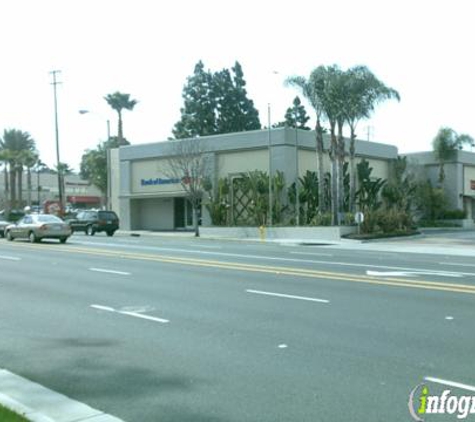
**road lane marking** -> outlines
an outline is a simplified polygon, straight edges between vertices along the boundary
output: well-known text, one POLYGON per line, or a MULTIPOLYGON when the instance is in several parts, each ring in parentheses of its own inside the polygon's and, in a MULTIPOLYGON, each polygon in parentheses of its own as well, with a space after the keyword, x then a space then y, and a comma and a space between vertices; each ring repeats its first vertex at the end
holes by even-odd
POLYGON ((247 289, 246 292, 256 294, 272 296, 284 298, 294 299, 308 301, 323 303, 330 303, 330 301, 329 300, 314 298, 299 296, 286 294, 270 292, 254 290, 247 289))
MULTIPOLYGON (((245 264, 234 262, 219 261, 190 258, 176 257, 164 255, 149 254, 121 251, 113 251, 102 249, 73 247, 70 244, 66 249, 58 245, 54 248, 54 252, 82 254, 92 256, 99 256, 114 259, 124 259, 165 263, 179 265, 185 265, 199 267, 212 268, 270 274, 277 274, 289 276, 306 277, 316 279, 323 279, 327 281, 333 280, 345 282, 351 282, 382 286, 389 286, 420 289, 435 291, 469 294, 475 294, 475 285, 462 284, 458 283, 447 283, 432 281, 423 281, 392 278, 388 279, 379 278, 372 276, 351 274, 300 268, 286 267, 267 266, 259 264, 245 264)), ((24 244, 19 246, 13 245, 11 247, 21 247, 23 251, 24 249, 39 250, 37 245, 24 244)))
POLYGON ((107 306, 100 305, 96 305, 92 304, 94 305, 90 305, 90 307, 100 310, 112 312, 115 312, 115 309, 107 306))
POLYGON ((475 392, 475 386, 470 385, 452 381, 431 377, 425 377, 424 380, 427 381, 443 385, 457 388, 462 389, 469 391, 475 392))
POLYGON ((319 253, 303 252, 299 252, 291 251, 290 254, 300 255, 313 256, 321 256, 332 257, 335 255, 328 253, 319 253))
POLYGON ((439 265, 457 266, 466 267, 475 267, 475 264, 471 264, 455 263, 443 262, 439 262, 439 265))
POLYGON ((118 271, 114 270, 103 269, 99 268, 89 268, 90 271, 97 272, 114 274, 121 275, 131 275, 131 273, 127 272, 118 271))
POLYGON ((366 274, 371 276, 375 276, 392 277, 396 276, 408 277, 420 275, 426 275, 443 276, 455 278, 460 278, 464 276, 459 273, 454 273, 434 271, 433 272, 425 271, 390 271, 382 272, 366 270, 366 274))
POLYGON ((145 319, 157 322, 163 323, 167 323, 170 321, 165 319, 150 316, 141 314, 135 312, 123 311, 115 311, 121 314, 139 318, 145 319))
POLYGON ((7 260, 15 261, 19 261, 22 259, 18 257, 6 256, 0 256, 0 259, 7 260))
MULTIPOLYGON (((303 263, 342 266, 344 267, 369 268, 391 270, 407 272, 426 272, 432 275, 439 275, 444 276, 447 272, 422 268, 403 267, 367 264, 353 263, 334 261, 313 260, 307 259, 290 258, 271 256, 252 255, 235 253, 223 252, 205 251, 176 248, 142 246, 132 247, 137 249, 151 252, 155 251, 185 253, 203 255, 208 255, 220 257, 241 258, 256 260, 264 260, 297 263, 303 263)), ((130 245, 122 244, 114 244, 82 241, 77 243, 82 245, 101 246, 106 246, 112 248, 118 248, 123 247, 130 248, 130 245)), ((123 251, 118 251, 119 255, 125 257, 131 254, 140 255, 140 253, 123 251)), ((459 274, 463 276, 475 276, 475 273, 469 273, 459 272, 455 273, 451 272, 450 274, 459 274)), ((117 252, 107 252, 104 250, 99 250, 103 253, 115 254, 117 252)), ((72 249, 79 250, 68 245, 68 252, 72 249)))
POLYGON ((114 308, 102 305, 93 304, 89 307, 96 309, 113 313, 116 313, 128 316, 149 320, 156 322, 162 323, 166 323, 170 322, 169 320, 165 319, 141 314, 137 312, 123 311, 115 309, 114 308))

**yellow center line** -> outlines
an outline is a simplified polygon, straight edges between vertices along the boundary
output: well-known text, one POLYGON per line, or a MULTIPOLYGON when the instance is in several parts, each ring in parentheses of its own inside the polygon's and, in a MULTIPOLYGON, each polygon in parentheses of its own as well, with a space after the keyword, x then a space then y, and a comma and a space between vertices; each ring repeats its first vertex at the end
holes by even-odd
MULTIPOLYGON (((118 251, 109 251, 104 249, 90 248, 85 248, 70 246, 54 245, 54 249, 47 249, 52 252, 74 253, 125 259, 149 261, 194 266, 253 272, 281 275, 294 276, 309 278, 314 278, 361 283, 375 285, 402 287, 471 294, 475 294, 475 285, 429 281, 407 280, 390 277, 382 279, 375 276, 355 275, 344 273, 286 267, 262 265, 201 259, 182 257, 178 257, 156 254, 152 254, 118 251)), ((12 246, 35 250, 42 245, 19 244, 11 244, 12 246)))

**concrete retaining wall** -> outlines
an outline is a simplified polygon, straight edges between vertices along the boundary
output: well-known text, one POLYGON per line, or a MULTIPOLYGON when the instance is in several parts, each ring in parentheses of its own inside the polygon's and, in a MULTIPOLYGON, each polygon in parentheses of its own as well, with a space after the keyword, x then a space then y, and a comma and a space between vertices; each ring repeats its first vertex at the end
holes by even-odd
MULTIPOLYGON (((264 229, 263 237, 266 239, 296 239, 314 242, 327 241, 339 241, 341 236, 356 232, 357 228, 352 226, 331 226, 329 227, 272 227, 264 229)), ((222 238, 245 239, 260 239, 261 235, 259 228, 255 227, 200 227, 200 236, 204 238, 222 238)))

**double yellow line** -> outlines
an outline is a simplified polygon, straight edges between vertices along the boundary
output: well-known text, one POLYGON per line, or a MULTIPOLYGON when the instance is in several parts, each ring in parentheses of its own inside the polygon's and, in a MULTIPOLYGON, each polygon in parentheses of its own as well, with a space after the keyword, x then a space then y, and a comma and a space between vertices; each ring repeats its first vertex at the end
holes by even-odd
MULTIPOLYGON (((82 254, 124 259, 148 261, 182 265, 213 268, 289 276, 313 278, 360 283, 374 285, 401 287, 468 294, 475 294, 475 285, 429 281, 408 280, 390 277, 383 279, 377 276, 355 275, 344 273, 322 271, 289 267, 273 266, 200 259, 181 257, 173 257, 165 255, 137 253, 120 251, 111 251, 103 249, 74 247, 70 246, 54 245, 55 246, 47 251, 82 254)), ((42 245, 17 244, 23 249, 26 248, 36 249, 42 245)))

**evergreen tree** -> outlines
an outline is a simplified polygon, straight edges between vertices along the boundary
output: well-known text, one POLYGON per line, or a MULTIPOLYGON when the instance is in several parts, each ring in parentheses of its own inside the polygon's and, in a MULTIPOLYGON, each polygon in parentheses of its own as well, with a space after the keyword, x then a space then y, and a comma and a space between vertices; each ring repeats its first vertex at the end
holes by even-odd
POLYGON ((310 128, 306 126, 306 124, 310 118, 307 114, 305 108, 302 104, 299 96, 296 96, 293 101, 293 105, 286 110, 285 117, 285 126, 295 128, 306 130, 310 130, 310 128))
POLYGON ((210 135, 216 133, 216 124, 215 111, 216 105, 213 90, 213 76, 209 70, 205 71, 203 62, 200 60, 195 66, 193 75, 187 78, 187 82, 184 87, 182 95, 184 102, 184 106, 181 110, 181 119, 176 123, 172 132, 175 138, 179 139, 200 136, 210 135))
POLYGON ((247 97, 246 84, 241 66, 237 61, 231 71, 226 69, 213 73, 204 70, 204 64, 200 61, 195 67, 193 76, 189 77, 183 91, 184 106, 181 110, 181 120, 174 125, 173 134, 178 139, 183 138, 261 129, 258 113, 252 100, 247 97))

